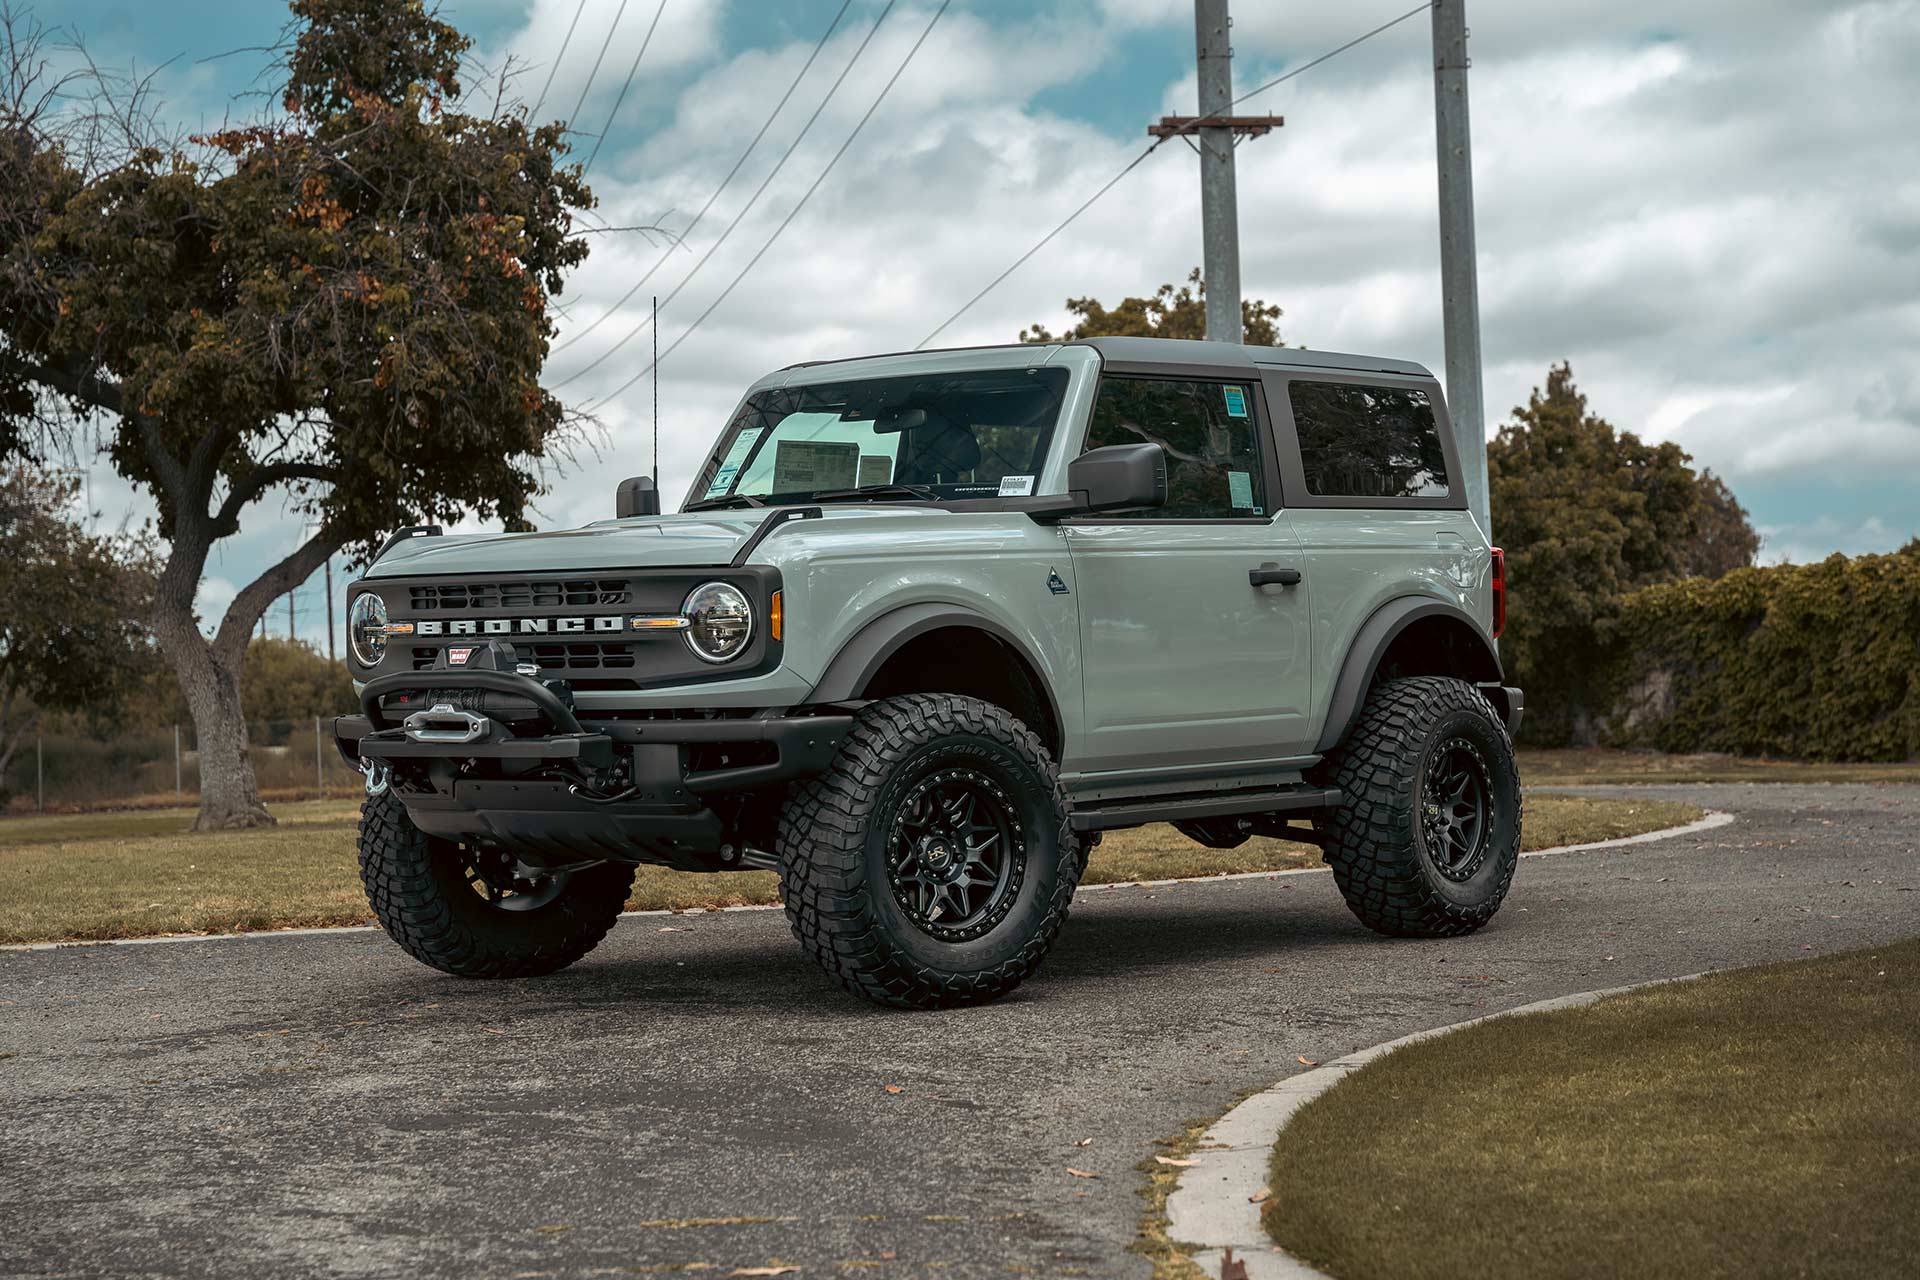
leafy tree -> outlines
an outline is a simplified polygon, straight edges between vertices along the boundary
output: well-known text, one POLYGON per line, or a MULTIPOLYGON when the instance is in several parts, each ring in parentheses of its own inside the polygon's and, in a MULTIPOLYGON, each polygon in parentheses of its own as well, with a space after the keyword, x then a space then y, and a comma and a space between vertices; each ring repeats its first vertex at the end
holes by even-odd
MULTIPOLYGON (((1067 299, 1066 309, 1079 318, 1078 323, 1056 336, 1042 323, 1020 330, 1019 342, 1050 343, 1100 336, 1140 336, 1199 340, 1205 338, 1205 287, 1199 267, 1192 270, 1185 285, 1162 284, 1151 297, 1127 297, 1111 310, 1092 297, 1067 299)), ((1241 301, 1245 345, 1283 346, 1277 324, 1283 309, 1256 299, 1241 301)))
POLYGON ((469 40, 414 0, 292 0, 296 34, 283 59, 285 115, 170 145, 139 137, 142 108, 124 101, 83 129, 65 115, 36 31, 8 25, 0 53, 0 444, 29 452, 80 439, 79 424, 111 427, 104 447, 119 472, 154 495, 168 551, 151 608, 152 631, 177 675, 203 750, 201 829, 268 823, 247 756, 240 682, 248 640, 263 609, 344 546, 365 550, 393 526, 469 512, 522 529, 538 466, 568 425, 559 402, 538 381, 550 337, 549 301, 587 249, 570 231, 572 211, 592 204, 577 167, 562 167, 564 125, 535 127, 496 94, 472 114, 458 74, 469 40), (208 638, 193 614, 194 595, 210 552, 271 494, 300 522, 305 541, 237 593, 208 638))
POLYGON ((96 716, 108 714, 137 687, 151 664, 151 648, 139 623, 154 587, 151 549, 139 539, 93 537, 70 516, 78 485, 72 480, 18 467, 0 476, 0 778, 17 752, 49 713, 86 711, 96 716))
POLYGON ((247 648, 242 671, 242 702, 244 714, 249 723, 293 721, 303 722, 357 711, 359 704, 344 664, 328 661, 324 655, 303 641, 273 637, 254 639, 247 648))
POLYGON ((1724 482, 1708 468, 1699 473, 1694 530, 1687 544, 1683 567, 1687 576, 1717 578, 1734 569, 1754 566, 1763 540, 1749 521, 1747 512, 1724 482))
POLYGON ((1614 625, 1626 595, 1641 587, 1684 577, 1704 567, 1730 567, 1739 556, 1749 563, 1759 542, 1731 494, 1718 478, 1694 472, 1688 455, 1673 443, 1653 445, 1591 413, 1567 363, 1550 368, 1544 392, 1537 388, 1489 444, 1488 463, 1493 525, 1508 555, 1508 579, 1514 596, 1501 652, 1505 666, 1529 695, 1525 735, 1540 743, 1591 742, 1613 694, 1605 685, 1614 625))

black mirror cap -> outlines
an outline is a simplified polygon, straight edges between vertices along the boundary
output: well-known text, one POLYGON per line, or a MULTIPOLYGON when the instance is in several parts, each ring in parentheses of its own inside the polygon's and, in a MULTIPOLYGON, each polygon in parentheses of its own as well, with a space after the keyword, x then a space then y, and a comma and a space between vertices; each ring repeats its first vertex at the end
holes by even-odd
POLYGON ((1152 443, 1133 443, 1107 446, 1090 450, 1072 461, 1068 466, 1067 487, 1076 499, 1084 493, 1083 510, 1096 511, 1162 506, 1168 497, 1168 477, 1166 455, 1162 446, 1152 443))
POLYGON ((624 480, 618 485, 616 493, 616 518, 659 515, 661 511, 660 496, 650 476, 639 476, 624 480))

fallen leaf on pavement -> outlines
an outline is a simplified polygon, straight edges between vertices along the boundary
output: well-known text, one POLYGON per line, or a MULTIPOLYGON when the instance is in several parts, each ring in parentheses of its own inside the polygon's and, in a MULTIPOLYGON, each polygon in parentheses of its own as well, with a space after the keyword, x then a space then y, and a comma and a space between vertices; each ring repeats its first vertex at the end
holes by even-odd
POLYGON ((535 1230, 540 1233, 553 1234, 563 1233, 572 1230, 571 1226, 567 1224, 544 1224, 536 1226, 535 1230))
POLYGON ((739 1268, 727 1274, 731 1277, 769 1277, 795 1274, 800 1270, 797 1266, 780 1266, 739 1268))
POLYGON ((1296 1055, 1296 1060, 1304 1066, 1313 1067, 1320 1065, 1319 1061, 1311 1059, 1303 1055, 1296 1055))
POLYGON ((1071 1167, 1067 1167, 1065 1171, 1070 1175, 1078 1178, 1087 1179, 1097 1179, 1101 1176, 1098 1173, 1086 1171, 1071 1167))
POLYGON ((1090 1136, 1077 1141, 1074 1146, 1083 1148, 1092 1145, 1093 1140, 1090 1136))
POLYGON ((889 1094, 899 1094, 904 1091, 902 1087, 892 1084, 884 1085, 884 1090, 889 1094))
POLYGON ((1248 1197, 1249 1203, 1257 1204, 1262 1203, 1271 1198, 1271 1192, 1270 1188, 1266 1186, 1262 1186, 1252 1195, 1248 1197))
POLYGON ((1155 1156, 1156 1162, 1163 1165, 1182 1168, 1190 1167, 1197 1163, 1193 1160, 1168 1158, 1164 1156, 1155 1156))

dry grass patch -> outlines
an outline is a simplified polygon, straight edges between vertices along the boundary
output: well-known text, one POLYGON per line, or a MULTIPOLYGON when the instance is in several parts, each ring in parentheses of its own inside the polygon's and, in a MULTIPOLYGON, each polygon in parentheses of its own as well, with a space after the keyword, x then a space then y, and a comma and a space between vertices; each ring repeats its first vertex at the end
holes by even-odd
POLYGON ((1920 1249, 1920 1071, 1913 1012, 1920 1007, 1920 940, 1860 953, 1746 970, 1641 991, 1584 1008, 1503 1019, 1403 1049, 1362 1069, 1301 1110, 1274 1149, 1268 1228, 1286 1249, 1335 1276, 1464 1278, 1614 1277, 1909 1276, 1920 1249))
POLYGON ((1920 761, 1903 763, 1842 763, 1742 757, 1717 754, 1674 754, 1594 748, 1548 749, 1529 748, 1518 752, 1521 775, 1531 785, 1625 785, 1645 783, 1920 783, 1920 761))
MULTIPOLYGON (((191 834, 192 810, 174 809, 17 818, 0 821, 0 870, 11 892, 0 900, 0 944, 367 923, 370 919, 357 872, 354 844, 357 803, 312 801, 274 806, 281 826, 257 831, 191 834)), ((1321 865, 1313 847, 1256 837, 1235 850, 1205 850, 1163 825, 1110 833, 1090 861, 1087 884, 1284 870, 1321 865)), ((1526 802, 1526 847, 1532 849, 1665 828, 1699 817, 1699 809, 1671 803, 1534 796, 1526 802)), ((777 903, 777 880, 772 872, 693 874, 643 866, 627 906, 636 910, 707 908, 777 903)))

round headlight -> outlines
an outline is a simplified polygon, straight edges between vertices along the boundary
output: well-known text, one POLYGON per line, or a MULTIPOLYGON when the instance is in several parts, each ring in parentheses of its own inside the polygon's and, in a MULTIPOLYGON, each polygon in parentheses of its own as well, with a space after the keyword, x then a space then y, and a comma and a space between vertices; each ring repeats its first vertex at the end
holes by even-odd
POLYGON ((681 611, 689 625, 684 634, 691 649, 703 661, 714 663, 730 661, 745 651, 752 636, 753 617, 750 602, 741 590, 725 582, 711 582, 696 588, 686 599, 681 611))
POLYGON ((347 629, 350 647, 355 658, 364 666, 373 667, 380 661, 387 643, 385 630, 388 623, 388 613, 381 596, 370 591, 358 595, 350 605, 347 629))

